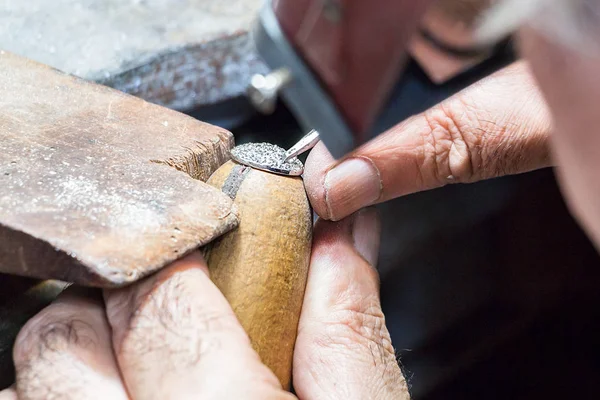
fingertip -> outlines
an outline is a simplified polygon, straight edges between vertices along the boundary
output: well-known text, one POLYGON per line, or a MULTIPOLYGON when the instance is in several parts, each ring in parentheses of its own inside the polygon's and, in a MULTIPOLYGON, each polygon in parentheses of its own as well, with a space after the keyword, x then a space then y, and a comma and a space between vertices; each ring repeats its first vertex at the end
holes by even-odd
POLYGON ((327 172, 324 182, 326 206, 329 211, 329 220, 338 221, 352 214, 365 207, 373 205, 381 198, 383 187, 380 171, 374 161, 368 156, 357 154, 353 154, 345 159, 327 172))
POLYGON ((304 171, 304 181, 307 194, 314 211, 322 218, 327 220, 331 219, 330 212, 328 208, 326 200, 325 177, 330 168, 335 164, 335 160, 324 144, 320 141, 309 154, 306 163, 304 171))
POLYGON ((197 269, 203 272, 207 275, 209 275, 209 271, 208 266, 204 257, 200 251, 195 251, 191 253, 174 262, 165 268, 165 272, 170 276, 174 273, 186 270, 193 269, 197 269))

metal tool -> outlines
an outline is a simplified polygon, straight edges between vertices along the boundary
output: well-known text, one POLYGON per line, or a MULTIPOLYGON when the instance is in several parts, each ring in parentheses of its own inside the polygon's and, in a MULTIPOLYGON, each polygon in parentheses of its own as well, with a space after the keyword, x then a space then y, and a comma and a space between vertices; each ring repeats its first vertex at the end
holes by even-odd
POLYGON ((373 136, 371 130, 404 64, 404 50, 430 0, 377 0, 370 2, 362 0, 267 0, 252 33, 257 50, 273 72, 253 77, 248 93, 251 101, 261 112, 272 112, 279 94, 306 129, 316 129, 327 147, 334 157, 339 158, 373 136))
POLYGON ((312 130, 307 134, 302 139, 289 149, 287 150, 286 155, 284 161, 287 161, 302 154, 303 153, 311 149, 320 141, 320 135, 316 130, 312 130))

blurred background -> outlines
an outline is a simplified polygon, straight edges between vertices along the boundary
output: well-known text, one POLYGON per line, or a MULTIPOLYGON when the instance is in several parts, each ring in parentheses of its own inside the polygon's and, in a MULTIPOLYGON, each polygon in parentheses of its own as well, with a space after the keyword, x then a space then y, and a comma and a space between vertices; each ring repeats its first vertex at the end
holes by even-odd
MULTIPOLYGON (((551 169, 469 185, 456 185, 408 196, 379 206, 384 224, 379 265, 382 301, 392 339, 416 400, 465 399, 599 398, 600 354, 600 258, 565 207, 551 169)), ((234 131, 237 143, 266 141, 288 148, 304 134, 291 114, 282 103, 272 115, 258 115, 245 98, 244 90, 252 74, 267 71, 254 51, 246 33, 261 0, 180 0, 176 9, 168 1, 34 0, 28 2, 3 4, 0 14, 0 47, 90 80, 102 83, 234 131)), ((422 28, 411 44, 409 61, 376 128, 380 132, 440 101, 516 59, 511 38, 483 51, 458 51, 470 47, 473 20, 491 0, 462 1, 462 8, 449 7, 450 1, 443 0, 423 19, 422 28), (445 38, 450 43, 442 43, 434 38, 445 38)), ((27 318, 0 311, 0 335, 13 335, 27 318)), ((10 343, 0 347, 0 387, 11 380, 10 371, 1 369, 10 357, 10 343)), ((0 305, 9 304, 13 296, 10 291, 0 293, 0 305)), ((19 282, 5 287, 19 288, 19 282)))

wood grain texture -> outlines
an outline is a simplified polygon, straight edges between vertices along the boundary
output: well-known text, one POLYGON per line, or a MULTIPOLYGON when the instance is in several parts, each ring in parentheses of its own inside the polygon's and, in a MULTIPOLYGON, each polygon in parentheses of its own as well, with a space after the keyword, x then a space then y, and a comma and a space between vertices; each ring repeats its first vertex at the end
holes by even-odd
POLYGON ((232 201, 219 191, 200 181, 206 178, 228 158, 233 139, 229 132, 114 90, 87 82, 6 52, 0 53, 0 167, 0 272, 46 279, 56 279, 94 286, 121 286, 137 280, 233 228, 238 223, 232 201))
POLYGON ((238 187, 235 191, 235 203, 239 211, 240 225, 212 243, 207 252, 207 259, 212 279, 224 294, 250 338, 252 344, 264 363, 274 372, 285 389, 290 388, 293 353, 299 319, 306 283, 310 258, 312 234, 311 210, 301 178, 284 177, 253 169, 241 172, 238 165, 230 161, 214 173, 208 183, 220 188, 228 181, 238 182, 238 187), (241 180, 236 177, 230 179, 231 175, 244 176, 241 180))
POLYGON ((113 87, 151 102, 179 110, 183 110, 224 101, 244 94, 248 82, 253 74, 266 72, 266 67, 256 54, 247 32, 263 0, 44 0, 43 0, 0 1, 0 48, 52 66, 68 73, 113 87))

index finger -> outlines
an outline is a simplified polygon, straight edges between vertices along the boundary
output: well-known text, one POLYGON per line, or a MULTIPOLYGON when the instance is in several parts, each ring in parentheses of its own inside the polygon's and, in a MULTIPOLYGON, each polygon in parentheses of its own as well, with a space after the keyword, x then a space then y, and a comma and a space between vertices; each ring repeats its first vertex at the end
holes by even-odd
POLYGON ((404 195, 437 187, 450 183, 466 183, 499 176, 524 172, 550 165, 549 140, 551 125, 550 115, 526 63, 519 62, 481 81, 425 112, 409 119, 356 150, 339 163, 335 162, 323 145, 317 146, 308 157, 305 170, 305 181, 310 200, 316 212, 324 219, 339 220, 364 207, 404 195))
POLYGON ((207 266, 200 253, 194 253, 141 282, 126 288, 105 292, 107 315, 113 331, 113 345, 122 375, 130 394, 136 399, 195 398, 287 398, 274 374, 263 365, 251 346, 248 338, 223 295, 209 279, 207 266))

